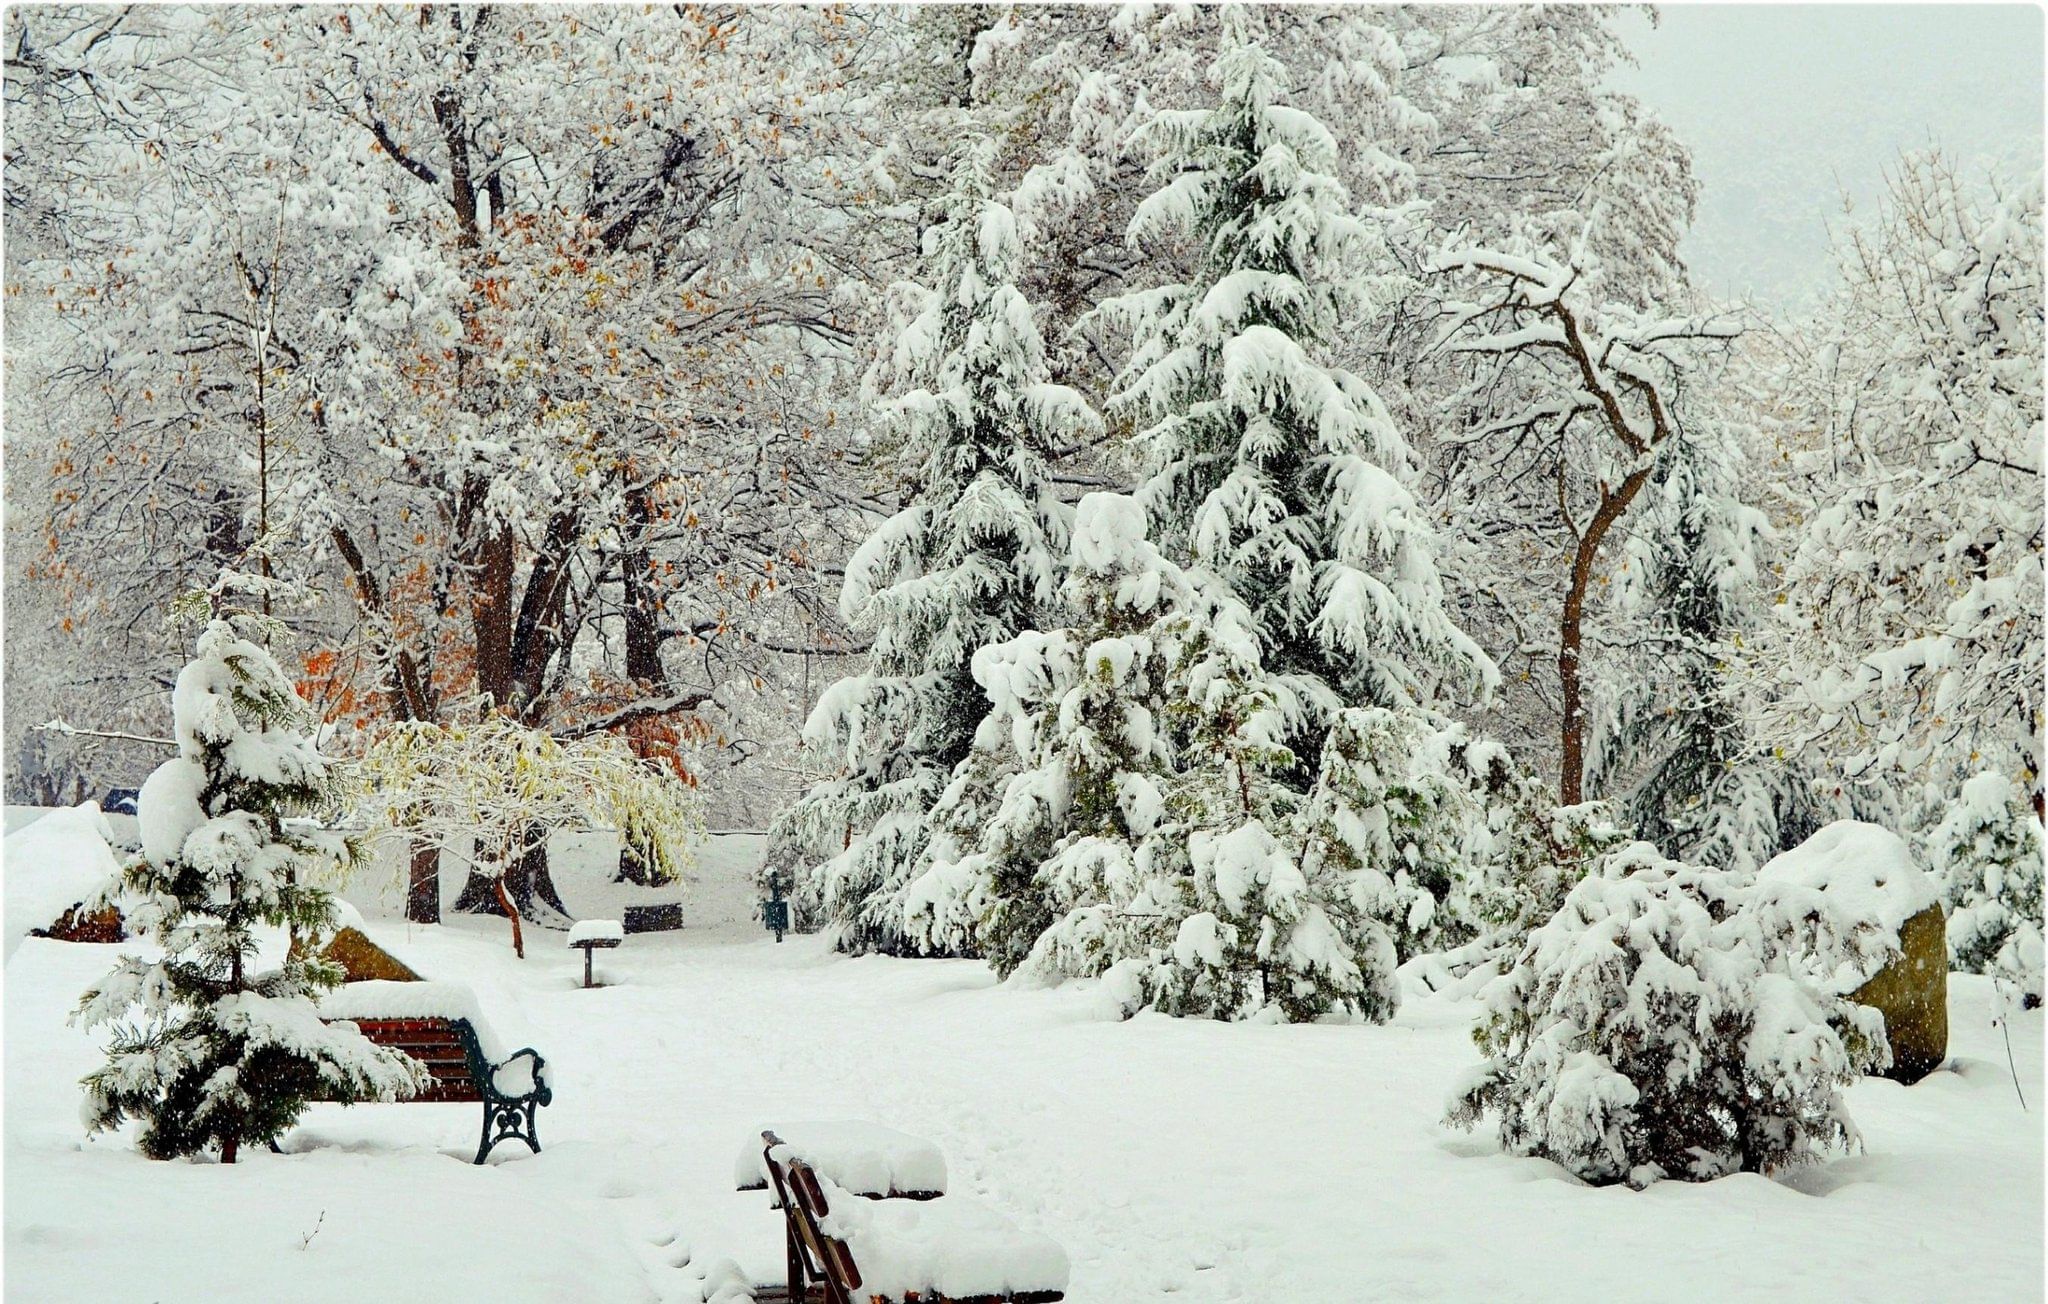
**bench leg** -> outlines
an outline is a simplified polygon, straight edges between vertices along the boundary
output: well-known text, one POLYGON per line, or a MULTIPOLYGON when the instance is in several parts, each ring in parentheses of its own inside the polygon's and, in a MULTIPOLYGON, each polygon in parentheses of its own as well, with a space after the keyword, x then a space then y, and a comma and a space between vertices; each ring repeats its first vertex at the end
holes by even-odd
POLYGON ((523 1101, 504 1103, 485 1101, 480 1144, 474 1163, 481 1165, 497 1143, 509 1139, 517 1139, 527 1144, 534 1154, 542 1151, 537 1134, 537 1116, 538 1102, 530 1098, 523 1101))
POLYGON ((785 1222, 786 1262, 788 1286, 787 1291, 791 1304, 807 1304, 806 1275, 803 1265, 802 1252, 793 1223, 786 1212, 785 1222))

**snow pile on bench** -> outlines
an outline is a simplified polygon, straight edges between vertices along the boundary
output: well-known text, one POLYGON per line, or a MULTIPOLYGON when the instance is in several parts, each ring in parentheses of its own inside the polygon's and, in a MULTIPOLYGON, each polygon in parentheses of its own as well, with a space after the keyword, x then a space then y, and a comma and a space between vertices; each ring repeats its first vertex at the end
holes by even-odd
POLYGON ((506 1047, 483 1018, 474 991, 460 984, 436 982, 406 982, 377 980, 345 983, 329 992, 318 1004, 320 1017, 332 1020, 393 1019, 439 1019, 467 1021, 474 1031, 481 1052, 492 1065, 504 1064, 504 1070, 493 1078, 498 1090, 509 1095, 523 1095, 532 1089, 531 1059, 523 1058, 511 1064, 504 1063, 515 1048, 506 1047))
POLYGON ((625 934, 622 923, 612 920, 591 919, 576 922, 569 931, 567 945, 572 948, 587 943, 610 941, 621 942, 625 934))
POLYGON ((1794 971, 1836 996, 1852 993, 1899 955, 1899 934, 1907 921, 1937 903, 1940 889, 1915 862, 1906 841, 1881 826, 1843 819, 1826 826, 1804 842, 1767 862, 1757 873, 1746 908, 1765 943, 1785 947, 1794 971))
POLYGON ((6 936, 4 958, 9 960, 31 929, 51 927, 71 908, 94 897, 114 880, 120 867, 111 847, 111 832, 96 802, 87 802, 77 806, 56 809, 4 838, 6 936))
MULTIPOLYGON (((918 1193, 944 1194, 948 1186, 944 1157, 933 1143, 881 1125, 862 1121, 797 1123, 773 1129, 784 1144, 778 1148, 778 1159, 796 1158, 811 1166, 820 1176, 859 1196, 918 1193)), ((735 1185, 743 1190, 769 1186, 763 1143, 757 1134, 739 1156, 735 1166, 735 1185)))
POLYGON ((998 1211, 968 1197, 954 1195, 930 1202, 862 1200, 821 1176, 821 1185, 830 1212, 819 1222, 820 1231, 845 1243, 861 1275, 861 1292, 900 1300, 912 1294, 937 1293, 951 1298, 1066 1291, 1071 1267, 1063 1248, 1046 1236, 1023 1231, 998 1211))

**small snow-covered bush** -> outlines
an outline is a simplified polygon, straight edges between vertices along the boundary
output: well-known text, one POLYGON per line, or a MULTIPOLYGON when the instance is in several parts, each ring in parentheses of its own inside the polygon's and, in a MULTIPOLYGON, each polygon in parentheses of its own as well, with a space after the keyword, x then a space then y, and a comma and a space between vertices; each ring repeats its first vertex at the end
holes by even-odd
POLYGON ((1462 892, 1482 807, 1454 770, 1447 741, 1458 737, 1458 727, 1415 709, 1353 708, 1339 712, 1324 741, 1317 780, 1308 795, 1302 816, 1304 860, 1341 878, 1353 909, 1383 923, 1401 961, 1468 941, 1474 933, 1462 892))
POLYGON ((1486 1114, 1498 1115, 1502 1141, 1511 1152, 1550 1158, 1590 1183, 1642 1186, 1663 1178, 1705 1180, 1740 1171, 1762 1172, 1808 1160, 1857 1139, 1840 1090, 1887 1059, 1881 1016, 1811 986, 1770 959, 1778 951, 1760 935, 1759 915, 1744 910, 1752 883, 1742 875, 1670 862, 1646 844, 1634 843, 1606 858, 1598 873, 1573 886, 1556 916, 1530 933, 1512 968, 1490 987, 1475 1041, 1491 1057, 1459 1088, 1449 1120, 1470 1128, 1486 1114))
POLYGON ((2041 823, 2018 790, 2004 775, 1986 772, 1964 783, 1959 798, 1927 838, 1928 855, 1943 884, 1948 913, 1947 938, 1956 969, 1992 975, 2013 983, 2036 1004, 2043 991, 2043 875, 2041 823))
POLYGON ((1311 1021, 1333 1013, 1378 1022, 1391 1017, 1398 1005, 1393 944, 1377 922, 1344 911, 1325 884, 1305 873, 1293 852, 1255 819, 1225 833, 1195 832, 1188 847, 1193 874, 1177 880, 1182 916, 1170 946, 1156 955, 1142 977, 1153 1007, 1170 1014, 1212 1018, 1311 1021))

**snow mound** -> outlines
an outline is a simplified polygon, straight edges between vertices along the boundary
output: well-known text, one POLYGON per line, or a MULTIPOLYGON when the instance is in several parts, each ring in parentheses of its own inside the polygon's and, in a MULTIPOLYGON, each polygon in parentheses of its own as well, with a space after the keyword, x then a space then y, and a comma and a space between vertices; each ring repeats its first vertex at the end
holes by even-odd
POLYGON ((94 896, 113 882, 120 868, 111 846, 111 832, 96 802, 89 801, 78 806, 57 809, 6 837, 0 859, 4 864, 5 960, 9 960, 31 930, 50 926, 68 910, 94 896))
POLYGON ((1768 861, 1757 874, 1757 887, 1776 892, 1799 891, 1819 894, 1827 909, 1876 922, 1894 931, 1939 899, 1937 884, 1914 861, 1907 843, 1895 833, 1876 825, 1853 820, 1841 820, 1827 825, 1798 846, 1768 861))
MULTIPOLYGON (((787 1156, 805 1161, 824 1178, 859 1196, 884 1196, 895 1193, 947 1191, 947 1172, 943 1156, 934 1143, 881 1125, 862 1121, 830 1121, 792 1124, 773 1128, 787 1156)), ((743 1190, 766 1186, 769 1181, 762 1142, 757 1132, 741 1150, 734 1168, 735 1185, 743 1190)))
POLYGON ((826 1179, 823 1183, 829 1212, 820 1222, 821 1231, 846 1243, 860 1272, 862 1292, 898 1299, 928 1292, 950 1298, 1066 1290, 1070 1274, 1069 1260, 1059 1245, 1044 1235, 1021 1231, 1001 1213, 971 1198, 957 1195, 934 1201, 872 1201, 854 1197, 826 1179))

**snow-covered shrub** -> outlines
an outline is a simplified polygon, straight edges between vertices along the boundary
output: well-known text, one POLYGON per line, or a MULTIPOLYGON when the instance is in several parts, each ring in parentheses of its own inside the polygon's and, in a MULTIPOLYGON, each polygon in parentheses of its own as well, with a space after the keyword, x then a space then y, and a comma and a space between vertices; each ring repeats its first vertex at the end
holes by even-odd
POLYGON ((1559 909, 1572 889, 1597 869, 1602 858, 1629 844, 1628 835, 1612 822, 1607 806, 1597 801, 1559 808, 1544 785, 1527 775, 1515 775, 1499 796, 1488 826, 1492 836, 1467 888, 1468 907, 1486 950, 1504 961, 1518 952, 1530 931, 1548 921, 1559 909))
POLYGON ((1449 1119, 1467 1128, 1492 1113, 1508 1150, 1552 1159, 1590 1183, 1644 1186, 1659 1179, 1706 1180, 1738 1171, 1763 1172, 1809 1160, 1858 1139, 1840 1091, 1887 1057, 1881 1016, 1805 981, 1784 966, 1785 948, 1762 933, 1779 922, 1749 909, 1752 880, 1740 874, 1670 862, 1645 843, 1634 843, 1606 858, 1598 873, 1573 886, 1555 916, 1530 933, 1513 966, 1488 989, 1475 1041, 1491 1057, 1460 1086, 1449 1119))
POLYGON ((323 1025, 312 999, 341 981, 341 972, 304 945, 293 945, 279 968, 255 972, 260 930, 292 929, 295 939, 314 939, 336 927, 335 899, 322 883, 353 862, 357 852, 342 838, 308 829, 298 818, 319 811, 335 793, 335 776, 308 736, 314 720, 269 652, 224 619, 208 625, 172 693, 178 754, 145 781, 137 807, 144 850, 102 895, 122 898, 131 929, 162 947, 159 960, 127 956, 81 999, 76 1018, 87 1029, 112 1028, 108 1062, 85 1078, 87 1127, 96 1132, 141 1119, 140 1148, 152 1158, 184 1157, 218 1145, 224 1162, 233 1162, 240 1144, 271 1141, 292 1126, 312 1098, 350 1102, 410 1096, 425 1080, 416 1062, 367 1041, 351 1024, 323 1025))
POLYGON ((400 722, 381 733, 365 751, 359 770, 367 786, 359 809, 372 820, 404 831, 411 841, 469 857, 474 871, 494 885, 498 901, 511 923, 515 952, 524 957, 520 913, 502 880, 527 845, 554 828, 615 827, 651 878, 664 882, 684 873, 703 826, 695 792, 661 764, 636 755, 623 737, 606 731, 562 738, 493 711, 473 720, 400 722))
POLYGON ((1474 930, 1464 908, 1463 889, 1484 806, 1456 772, 1452 752, 1462 746, 1462 730, 1414 709, 1352 708, 1339 713, 1323 744, 1319 773, 1301 815, 1305 861, 1341 879, 1350 905, 1363 917, 1382 921, 1401 961, 1468 941, 1474 930))
POLYGON ((1942 881, 1948 913, 1948 940, 1955 967, 1969 972, 1988 973, 2015 984, 2023 995, 2038 1005, 2043 989, 2043 876, 2041 823, 2019 789, 2001 774, 1985 772, 1964 783, 1957 801, 1926 839, 1929 858, 1942 881))
POLYGON ((1391 1017, 1398 1006, 1393 945, 1377 921, 1346 908, 1328 880, 1305 873, 1296 853, 1255 818, 1226 832, 1197 831, 1188 845, 1191 874, 1174 881, 1181 918, 1168 947, 1151 955, 1148 966, 1133 970, 1154 1008, 1169 1014, 1210 1018, 1309 1021, 1333 1014, 1379 1022, 1391 1017))

